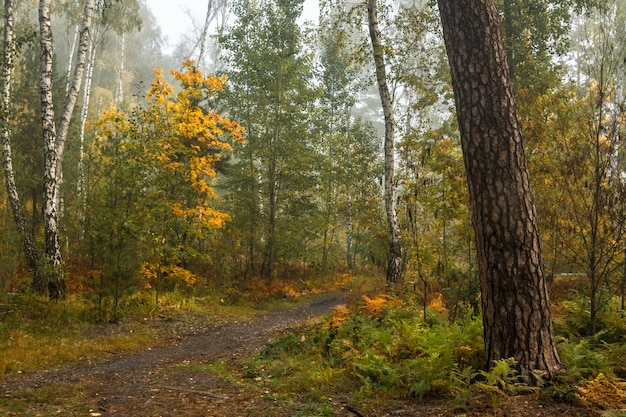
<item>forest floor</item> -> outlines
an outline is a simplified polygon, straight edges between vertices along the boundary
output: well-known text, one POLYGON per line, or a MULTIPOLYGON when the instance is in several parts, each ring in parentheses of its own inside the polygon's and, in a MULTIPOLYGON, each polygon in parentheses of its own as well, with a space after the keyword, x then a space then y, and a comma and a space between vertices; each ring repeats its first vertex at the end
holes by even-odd
MULTIPOLYGON (((598 416, 599 412, 574 404, 554 402, 538 396, 510 397, 496 408, 485 399, 477 398, 472 401, 468 410, 453 410, 451 401, 439 399, 408 399, 400 401, 373 401, 362 406, 348 405, 348 399, 336 398, 329 399, 326 408, 331 414, 321 414, 306 406, 306 400, 298 401, 298 393, 288 397, 260 389, 242 379, 246 361, 261 350, 267 342, 285 332, 296 329, 331 311, 345 301, 345 295, 332 293, 286 310, 259 314, 253 318, 216 325, 207 324, 199 317, 183 320, 163 318, 155 319, 154 325, 165 326, 173 337, 163 344, 132 353, 111 352, 108 358, 23 374, 0 380, 0 416, 119 416, 123 417, 216 416, 224 417, 253 416, 275 416, 279 417, 332 415, 356 417, 413 416, 598 416)), ((92 331, 107 331, 105 326, 92 331)))

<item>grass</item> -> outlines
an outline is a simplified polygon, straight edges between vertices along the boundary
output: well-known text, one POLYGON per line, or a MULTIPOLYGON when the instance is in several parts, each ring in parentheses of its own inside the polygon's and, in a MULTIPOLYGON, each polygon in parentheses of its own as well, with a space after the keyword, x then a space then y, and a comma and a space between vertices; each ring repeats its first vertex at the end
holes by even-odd
MULTIPOLYGON (((68 363, 94 359, 106 356, 111 353, 134 351, 161 344, 190 327, 198 327, 249 318, 261 312, 283 310, 321 295, 323 291, 333 290, 335 284, 343 286, 349 285, 349 277, 341 276, 336 280, 329 280, 323 284, 314 282, 302 282, 298 286, 276 279, 272 287, 257 288, 255 299, 227 300, 221 292, 192 296, 178 291, 162 294, 158 306, 150 293, 138 293, 124 299, 118 307, 122 319, 114 323, 108 323, 110 307, 105 303, 98 308, 96 300, 87 296, 73 295, 62 301, 52 301, 29 294, 8 294, 0 298, 0 377, 14 375, 24 372, 49 368, 68 363)), ((255 292, 252 286, 245 291, 255 292)))
MULTIPOLYGON (((0 377, 13 375, 28 371, 53 367, 67 363, 98 358, 113 353, 134 351, 157 345, 176 335, 177 323, 216 324, 224 321, 249 317, 258 313, 258 309, 248 304, 225 305, 214 299, 188 299, 183 302, 177 299, 175 303, 165 300, 159 309, 136 309, 126 312, 125 319, 117 323, 93 323, 91 307, 82 299, 73 296, 64 301, 50 302, 28 295, 15 295, 0 305, 0 377)), ((271 308, 285 308, 286 304, 276 303, 271 308)))
MULTIPOLYGON (((290 332, 268 344, 259 355, 242 363, 219 361, 208 364, 185 364, 193 372, 210 374, 236 389, 257 393, 269 410, 281 409, 284 415, 333 417, 343 405, 358 405, 363 411, 386 402, 408 397, 457 398, 456 408, 465 409, 469 399, 481 394, 495 403, 506 403, 508 396, 528 389, 519 383, 512 365, 503 362, 499 375, 480 370, 483 355, 480 320, 469 316, 451 325, 446 318, 446 312, 440 301, 430 306, 426 320, 422 317, 420 303, 414 299, 379 295, 371 295, 303 328, 290 332)), ((157 307, 150 297, 133 296, 122 305, 123 320, 115 324, 97 322, 92 303, 83 298, 73 297, 61 302, 52 302, 27 295, 8 296, 0 301, 0 377, 80 361, 91 360, 114 353, 133 351, 160 344, 191 326, 211 324, 250 317, 262 310, 281 310, 311 299, 318 291, 310 291, 307 297, 292 288, 283 295, 279 282, 271 290, 276 297, 258 297, 254 299, 225 300, 222 293, 201 297, 189 297, 177 292, 163 295, 157 307)), ((569 368, 560 379, 543 394, 604 408, 607 416, 619 415, 626 386, 610 372, 617 366, 624 367, 623 344, 608 344, 577 337, 574 331, 558 325, 561 354, 569 368), (615 394, 610 398, 600 394, 608 390, 615 394)), ((80 403, 85 388, 79 384, 61 384, 60 386, 25 389, 0 400, 0 415, 88 415, 87 405, 80 403)), ((612 337, 626 334, 624 318, 611 316, 606 327, 612 337)), ((570 314, 560 321, 571 326, 581 319, 578 310, 563 309, 561 314, 570 314)), ((371 287, 371 281, 357 278, 352 284, 358 291, 371 287)), ((530 387, 528 391, 537 392, 538 388, 530 387)))
POLYGON ((85 389, 79 384, 56 384, 53 386, 45 386, 34 389, 26 389, 10 394, 4 394, 0 399, 0 415, 7 416, 29 416, 48 417, 64 415, 89 415, 90 410, 86 407, 82 393, 85 389))

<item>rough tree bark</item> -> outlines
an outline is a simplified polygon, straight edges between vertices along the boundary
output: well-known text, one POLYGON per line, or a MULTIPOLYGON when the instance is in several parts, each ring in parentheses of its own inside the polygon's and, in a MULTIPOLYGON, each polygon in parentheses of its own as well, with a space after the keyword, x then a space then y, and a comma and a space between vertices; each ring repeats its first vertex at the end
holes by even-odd
POLYGON ((474 226, 481 285, 485 344, 488 366, 495 360, 514 357, 522 377, 531 380, 531 371, 536 369, 545 371, 549 379, 561 365, 554 341, 552 321, 535 212, 531 194, 528 171, 506 54, 502 44, 499 18, 493 0, 438 0, 451 73, 469 190, 472 219, 474 226))
POLYGON ((393 112, 393 105, 387 82, 383 50, 377 15, 377 0, 368 0, 368 16, 369 30, 372 46, 378 87, 384 114, 385 126, 384 155, 384 168, 385 172, 384 187, 385 207, 390 238, 390 249, 386 277, 389 285, 400 281, 403 272, 402 241, 397 217, 394 188, 395 184, 394 149, 394 140, 395 122, 393 112))

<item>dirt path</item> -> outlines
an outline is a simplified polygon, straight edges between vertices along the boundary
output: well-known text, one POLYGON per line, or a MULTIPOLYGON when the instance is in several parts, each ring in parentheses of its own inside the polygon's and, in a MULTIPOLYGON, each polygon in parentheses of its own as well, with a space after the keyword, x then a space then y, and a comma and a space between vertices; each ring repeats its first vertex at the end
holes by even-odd
POLYGON ((343 302, 341 294, 330 294, 320 300, 285 311, 264 314, 245 321, 230 323, 219 327, 196 330, 173 344, 113 358, 108 361, 28 374, 16 379, 0 381, 0 391, 8 397, 25 390, 70 384, 80 386, 83 392, 82 410, 64 410, 62 400, 56 415, 69 416, 179 416, 261 416, 264 405, 270 400, 261 393, 249 393, 234 381, 226 382, 206 370, 207 365, 222 359, 243 358, 251 356, 284 330, 296 327, 315 317, 325 314, 343 302))
POLYGON ((328 399, 327 408, 332 414, 308 409, 306 404, 297 404, 291 399, 239 381, 237 376, 240 372, 229 373, 224 367, 241 370, 246 360, 259 351, 267 342, 286 330, 298 328, 308 320, 323 315, 346 301, 342 294, 329 294, 322 298, 288 310, 263 314, 247 320, 216 326, 181 323, 186 335, 165 345, 130 354, 114 354, 107 360, 24 374, 17 378, 0 380, 0 415, 10 417, 24 416, 43 417, 167 417, 182 416, 205 417, 310 417, 334 415, 341 417, 365 416, 369 417, 396 416, 447 417, 462 415, 477 417, 532 416, 541 417, 566 416, 596 416, 600 414, 579 405, 564 403, 545 402, 538 397, 509 397, 500 408, 494 408, 479 399, 465 412, 456 412, 448 400, 433 398, 423 401, 415 399, 398 400, 380 404, 366 413, 347 406, 341 398, 328 399))

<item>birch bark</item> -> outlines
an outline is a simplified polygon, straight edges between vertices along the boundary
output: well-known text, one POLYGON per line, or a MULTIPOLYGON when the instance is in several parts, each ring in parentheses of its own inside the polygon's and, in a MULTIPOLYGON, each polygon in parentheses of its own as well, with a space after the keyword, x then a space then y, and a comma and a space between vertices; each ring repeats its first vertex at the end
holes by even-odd
POLYGON ((369 31, 372 44, 378 87, 384 114, 385 126, 384 155, 384 167, 385 171, 384 190, 385 207, 390 238, 390 249, 386 276, 388 285, 399 282, 403 273, 402 242, 397 217, 394 188, 395 184, 395 170, 394 145, 395 123, 392 100, 387 83, 387 78, 377 14, 377 0, 368 0, 368 15, 369 31))
POLYGON ((36 291, 41 280, 37 278, 37 267, 39 256, 32 233, 27 224, 23 208, 19 196, 14 173, 12 153, 10 123, 11 89, 13 65, 13 61, 15 54, 15 43, 13 26, 14 18, 13 0, 5 0, 5 13, 3 47, 4 60, 2 66, 2 96, 0 104, 0 118, 2 150, 5 185, 14 220, 22 238, 28 265, 34 275, 33 287, 36 291))
POLYGON ((85 185, 84 159, 85 129, 88 116, 91 93, 91 87, 93 76, 93 72, 95 65, 96 52, 98 43, 92 40, 89 46, 86 74, 85 85, 83 89, 83 94, 81 114, 79 140, 79 157, 78 166, 77 195, 81 205, 81 217, 84 216, 86 201, 87 197, 85 185))
POLYGON ((53 35, 51 26, 50 11, 51 0, 39 0, 39 7, 40 45, 41 49, 40 84, 41 114, 44 148, 44 197, 45 273, 49 296, 57 299, 66 297, 66 285, 62 265, 61 246, 59 236, 60 185, 62 180, 62 159, 70 121, 82 82, 92 19, 94 10, 94 0, 86 0, 81 31, 76 65, 73 80, 67 95, 59 127, 58 134, 56 130, 53 94, 53 35))

